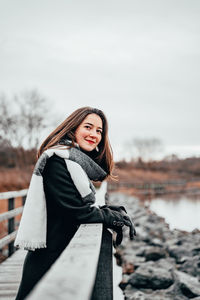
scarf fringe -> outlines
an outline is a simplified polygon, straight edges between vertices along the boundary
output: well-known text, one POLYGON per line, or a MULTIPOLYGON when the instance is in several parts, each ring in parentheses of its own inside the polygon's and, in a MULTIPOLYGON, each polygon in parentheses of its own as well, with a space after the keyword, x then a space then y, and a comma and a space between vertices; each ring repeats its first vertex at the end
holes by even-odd
POLYGON ((15 246, 18 248, 24 248, 25 250, 29 250, 34 251, 36 249, 44 248, 48 247, 46 245, 46 243, 42 242, 33 242, 24 240, 20 240, 20 242, 19 240, 15 246))

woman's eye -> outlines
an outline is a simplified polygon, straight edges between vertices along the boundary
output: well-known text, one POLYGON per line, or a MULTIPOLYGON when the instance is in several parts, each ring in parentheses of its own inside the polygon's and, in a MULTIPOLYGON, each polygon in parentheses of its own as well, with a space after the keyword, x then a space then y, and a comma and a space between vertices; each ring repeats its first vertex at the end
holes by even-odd
POLYGON ((101 130, 97 130, 98 133, 102 134, 102 131, 101 130))
POLYGON ((85 128, 90 129, 91 127, 87 125, 86 124, 85 128))

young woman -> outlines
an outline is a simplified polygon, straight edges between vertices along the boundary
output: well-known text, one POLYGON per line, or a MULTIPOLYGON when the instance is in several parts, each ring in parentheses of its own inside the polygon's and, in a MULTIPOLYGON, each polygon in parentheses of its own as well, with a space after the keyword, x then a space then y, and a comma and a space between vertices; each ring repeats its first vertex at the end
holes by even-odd
POLYGON ((124 207, 110 206, 97 207, 92 205, 95 201, 95 190, 91 181, 102 181, 112 175, 113 163, 112 151, 108 137, 108 126, 106 118, 104 114, 101 110, 89 107, 83 107, 75 111, 47 137, 41 146, 38 152, 38 160, 36 164, 30 184, 28 193, 15 244, 16 247, 20 247, 28 250, 24 263, 23 272, 21 281, 16 300, 24 299, 69 243, 81 223, 103 223, 105 226, 114 230, 118 233, 116 243, 120 244, 122 237, 122 227, 125 225, 130 228, 130 237, 132 240, 135 234, 135 230, 131 221, 126 212, 124 207))

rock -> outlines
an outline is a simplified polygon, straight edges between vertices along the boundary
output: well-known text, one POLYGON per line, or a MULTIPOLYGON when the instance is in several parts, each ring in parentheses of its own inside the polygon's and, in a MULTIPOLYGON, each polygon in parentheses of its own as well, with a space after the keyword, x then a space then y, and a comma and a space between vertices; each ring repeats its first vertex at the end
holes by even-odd
POLYGON ((124 289, 125 300, 135 300, 133 299, 141 300, 145 300, 145 293, 141 292, 143 291, 138 291, 138 290, 134 288, 129 284, 129 286, 128 284, 125 290, 124 289))
POLYGON ((124 274, 122 275, 122 279, 120 283, 119 282, 119 286, 123 291, 125 289, 128 284, 129 276, 130 275, 124 274))
POLYGON ((171 272, 175 267, 176 263, 175 265, 175 260, 174 258, 166 257, 168 258, 157 260, 159 261, 155 261, 157 262, 153 264, 157 265, 155 266, 159 268, 164 268, 166 270, 171 272))
POLYGON ((198 276, 200 279, 200 256, 196 255, 198 256, 190 257, 185 257, 185 260, 184 260, 182 265, 180 265, 179 270, 180 271, 186 272, 187 273, 193 276, 198 276))
POLYGON ((191 257, 186 256, 182 256, 184 257, 181 257, 179 261, 181 267, 181 263, 182 264, 191 259, 191 257))
POLYGON ((152 246, 156 246, 161 247, 163 246, 163 241, 162 243, 161 239, 157 238, 152 238, 152 239, 149 244, 152 246))
POLYGON ((137 292, 133 293, 128 297, 126 295, 125 299, 128 300, 146 300, 147 298, 146 299, 146 294, 140 291, 135 291, 137 292))
POLYGON ((136 240, 139 239, 140 241, 149 242, 151 241, 151 238, 149 234, 146 229, 147 228, 145 228, 142 226, 136 226, 136 231, 137 233, 136 240))
POLYGON ((191 233, 179 230, 170 230, 168 224, 164 223, 164 219, 151 212, 148 208, 141 206, 139 200, 133 197, 118 193, 109 195, 109 204, 118 205, 124 205, 132 218, 137 230, 137 235, 133 242, 129 240, 129 229, 124 230, 124 238, 122 244, 115 250, 118 254, 118 261, 123 267, 124 272, 120 286, 124 291, 125 299, 130 300, 138 299, 139 300, 180 300, 193 299, 200 300, 200 275, 200 230, 195 230, 191 233))
POLYGON ((180 295, 176 294, 177 293, 169 294, 165 291, 167 290, 159 290, 155 291, 155 292, 151 294, 151 298, 146 298, 146 300, 152 299, 157 300, 188 300, 188 298, 184 296, 184 295, 180 293, 180 295))
POLYGON ((138 209, 136 212, 135 210, 134 219, 136 223, 136 220, 140 220, 141 223, 141 218, 144 217, 146 218, 144 219, 148 219, 148 217, 145 209, 138 209))
POLYGON ((128 284, 124 291, 125 299, 129 300, 132 299, 143 299, 147 300, 151 299, 151 295, 154 291, 151 289, 142 289, 142 288, 139 290, 133 287, 129 284, 128 284))
MULTIPOLYGON (((144 257, 134 256, 135 257, 132 256, 131 260, 134 266, 135 271, 139 266, 145 262, 145 258, 144 257)), ((125 259, 126 261, 126 256, 124 257, 125 259)))
POLYGON ((149 288, 154 290, 157 289, 162 289, 167 288, 173 283, 173 279, 170 271, 158 266, 154 265, 154 263, 150 262, 146 262, 141 265, 135 272, 135 273, 131 274, 128 283, 130 283, 133 287, 140 288, 149 288))
POLYGON ((170 287, 166 289, 158 290, 154 291, 151 295, 153 300, 154 299, 158 299, 163 300, 167 299, 180 300, 187 300, 188 298, 183 295, 179 286, 177 283, 172 284, 170 287))
POLYGON ((141 226, 143 224, 147 223, 148 219, 148 217, 145 213, 143 214, 142 215, 138 217, 134 217, 134 224, 137 226, 141 226))
POLYGON ((184 246, 180 246, 174 245, 170 247, 169 246, 168 251, 170 256, 175 258, 177 263, 180 263, 183 256, 192 257, 193 255, 192 250, 190 245, 184 246))
POLYGON ((175 281, 178 282, 178 283, 183 294, 184 295, 189 298, 193 298, 199 296, 200 296, 200 283, 197 278, 194 277, 183 272, 175 270, 174 273, 175 277, 175 281))
POLYGON ((135 248, 134 255, 143 257, 147 248, 148 248, 148 244, 143 245, 145 246, 141 246, 136 249, 135 248))
MULTIPOLYGON (((138 299, 149 300, 153 299, 154 300, 186 300, 189 298, 185 296, 184 296, 181 291, 177 283, 175 283, 166 289, 156 290, 154 291, 150 289, 143 289, 137 290, 129 285, 128 285, 124 291, 125 299, 130 300, 138 299)), ((195 299, 197 298, 192 298, 195 299)))
POLYGON ((125 274, 132 274, 134 271, 134 265, 132 263, 128 262, 123 264, 122 273, 125 274))
POLYGON ((146 261, 156 261, 167 256, 167 253, 165 249, 158 247, 157 247, 151 246, 153 247, 148 247, 146 250, 145 248, 144 255, 146 259, 146 261))

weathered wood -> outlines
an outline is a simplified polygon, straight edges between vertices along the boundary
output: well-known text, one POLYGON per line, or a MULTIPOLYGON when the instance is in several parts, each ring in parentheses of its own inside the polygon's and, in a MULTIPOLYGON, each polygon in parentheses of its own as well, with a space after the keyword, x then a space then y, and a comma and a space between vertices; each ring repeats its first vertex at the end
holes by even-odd
POLYGON ((92 291, 96 273, 101 242, 102 228, 102 224, 89 224, 87 225, 81 225, 79 229, 68 246, 63 252, 57 261, 53 265, 50 270, 39 283, 27 299, 33 300, 44 299, 53 300, 73 299, 80 300, 89 299, 92 291))
POLYGON ((12 290, 16 291, 18 288, 18 283, 12 283, 14 284, 10 283, 3 283, 5 284, 0 283, 0 291, 5 290, 12 290))
MULTIPOLYGON (((12 233, 14 231, 15 227, 14 221, 14 217, 13 217, 9 219, 8 222, 8 235, 12 233)), ((8 246, 8 254, 9 256, 13 254, 14 252, 14 243, 15 242, 11 241, 8 246)), ((8 210, 10 211, 14 209, 14 198, 9 198, 8 201, 8 210)))
POLYGON ((12 255, 13 254, 15 250, 14 245, 14 238, 16 237, 16 233, 14 232, 15 228, 15 216, 19 214, 23 211, 23 207, 21 207, 14 209, 15 203, 15 198, 18 197, 22 197, 22 200, 23 204, 24 204, 28 189, 24 189, 24 190, 0 193, 0 200, 4 199, 4 200, 8 199, 8 211, 4 213, 0 214, 0 222, 4 220, 8 220, 8 235, 0 240, 0 249, 7 245, 8 245, 8 256, 12 255))
POLYGON ((8 299, 11 300, 15 299, 21 278, 22 271, 24 258, 27 252, 27 251, 22 250, 18 250, 10 257, 0 264, 0 300, 4 300, 8 299))
POLYGON ((0 222, 14 217, 20 214, 21 212, 22 214, 23 208, 24 207, 19 207, 17 208, 16 208, 10 211, 0 214, 0 222))
POLYGON ((101 248, 96 278, 91 300, 112 300, 113 298, 113 274, 112 257, 113 253, 112 252, 112 234, 105 228, 104 227, 102 238, 101 248))
POLYGON ((27 193, 28 189, 22 189, 24 190, 17 191, 13 191, 0 193, 0 200, 5 199, 14 198, 22 196, 25 196, 27 193))
POLYGON ((5 246, 9 244, 10 242, 14 241, 15 237, 16 237, 17 231, 15 231, 6 236, 1 239, 0 240, 0 249, 1 249, 5 246))
POLYGON ((25 205, 26 197, 28 195, 24 195, 23 197, 22 195, 22 205, 24 206, 25 205))

